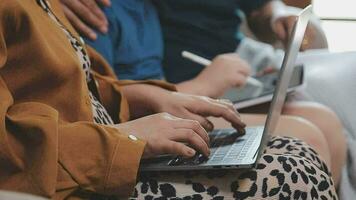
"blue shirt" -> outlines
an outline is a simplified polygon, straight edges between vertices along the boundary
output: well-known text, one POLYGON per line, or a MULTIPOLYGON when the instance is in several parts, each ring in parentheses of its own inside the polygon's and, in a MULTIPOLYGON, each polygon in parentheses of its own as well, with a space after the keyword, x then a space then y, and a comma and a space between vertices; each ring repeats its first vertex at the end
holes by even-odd
POLYGON ((98 33, 98 40, 92 41, 86 38, 86 42, 104 56, 111 65, 119 79, 145 80, 146 79, 162 79, 163 75, 161 62, 163 58, 163 44, 161 31, 157 12, 152 4, 150 0, 113 0, 111 7, 103 9, 109 21, 109 31, 106 35, 98 33))

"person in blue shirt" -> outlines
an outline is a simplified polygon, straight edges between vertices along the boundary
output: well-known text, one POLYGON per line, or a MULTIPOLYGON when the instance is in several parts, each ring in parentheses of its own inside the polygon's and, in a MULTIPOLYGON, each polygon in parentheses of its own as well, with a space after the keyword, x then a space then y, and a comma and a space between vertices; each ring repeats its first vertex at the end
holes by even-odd
MULTIPOLYGON (((155 6, 150 1, 140 0, 136 1, 120 0, 112 1, 111 6, 103 9, 108 21, 108 31, 106 34, 97 32, 95 41, 89 38, 85 39, 86 43, 93 47, 104 56, 113 68, 115 72, 120 79, 142 80, 153 79, 164 79, 162 63, 163 57, 163 38, 161 32, 159 20, 155 6)), ((209 66, 197 76, 189 80, 182 81, 181 83, 176 84, 178 91, 193 94, 215 97, 221 96, 226 90, 232 87, 244 85, 247 77, 250 73, 250 67, 235 54, 226 54, 217 57, 210 66, 209 66), (217 87, 210 87, 211 83, 217 87)))

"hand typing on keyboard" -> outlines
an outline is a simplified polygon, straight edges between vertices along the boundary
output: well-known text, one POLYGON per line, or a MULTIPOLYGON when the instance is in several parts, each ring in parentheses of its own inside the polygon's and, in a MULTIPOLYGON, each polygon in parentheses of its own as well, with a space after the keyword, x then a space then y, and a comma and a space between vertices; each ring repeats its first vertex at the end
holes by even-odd
POLYGON ((243 148, 246 143, 236 143, 237 140, 241 140, 240 136, 244 134, 242 134, 233 129, 222 129, 218 130, 215 130, 209 134, 210 140, 210 147, 211 153, 209 158, 198 152, 192 157, 188 158, 181 156, 177 156, 172 159, 167 164, 171 166, 190 165, 199 165, 208 162, 221 162, 227 157, 230 159, 234 159, 238 158, 239 154, 243 154, 244 152, 243 148))

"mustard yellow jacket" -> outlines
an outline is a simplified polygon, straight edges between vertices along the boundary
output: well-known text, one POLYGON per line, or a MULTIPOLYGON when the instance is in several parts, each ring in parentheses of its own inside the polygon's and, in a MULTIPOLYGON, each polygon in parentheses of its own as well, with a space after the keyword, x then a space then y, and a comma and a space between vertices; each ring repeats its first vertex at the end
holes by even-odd
MULTIPOLYGON (((119 197, 127 197, 131 194, 135 184, 140 159, 145 145, 145 141, 131 141, 125 133, 121 133, 115 128, 93 123, 92 110, 84 73, 74 50, 63 32, 47 15, 37 4, 36 0, 0 0, 0 189, 30 193, 54 199, 79 198, 78 191, 94 192, 104 194, 113 194, 119 197)), ((99 85, 99 91, 102 102, 116 122, 122 122, 128 120, 129 116, 128 106, 124 97, 120 93, 120 87, 134 82, 117 80, 104 60, 89 47, 88 52, 91 57, 93 72, 99 85)), ((64 16, 57 0, 50 0, 52 10, 59 19, 75 36, 79 37, 64 16)))

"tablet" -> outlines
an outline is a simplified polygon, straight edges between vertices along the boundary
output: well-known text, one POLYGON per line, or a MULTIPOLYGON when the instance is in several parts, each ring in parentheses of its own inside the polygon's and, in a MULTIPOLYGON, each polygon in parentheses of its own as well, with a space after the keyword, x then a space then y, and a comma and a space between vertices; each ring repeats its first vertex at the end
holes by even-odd
MULTIPOLYGON (((254 77, 263 83, 263 89, 257 88, 252 85, 247 85, 243 88, 237 88, 231 89, 224 94, 223 98, 231 100, 234 103, 235 107, 239 109, 257 105, 268 102, 272 100, 272 96, 277 82, 278 76, 278 72, 274 72, 260 77, 254 77)), ((302 65, 295 67, 291 81, 288 89, 288 93, 291 93, 304 87, 304 69, 302 65)))

